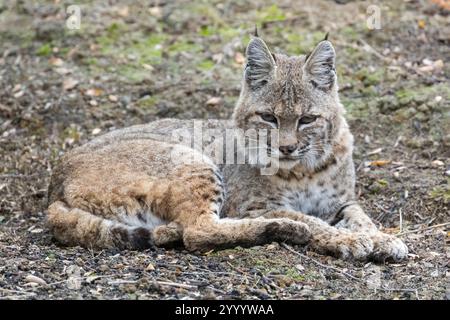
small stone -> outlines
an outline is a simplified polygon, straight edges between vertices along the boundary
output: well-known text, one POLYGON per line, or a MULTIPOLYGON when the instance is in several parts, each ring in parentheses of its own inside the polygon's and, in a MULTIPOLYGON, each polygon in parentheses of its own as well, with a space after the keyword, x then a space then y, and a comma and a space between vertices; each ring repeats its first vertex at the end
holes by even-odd
POLYGON ((161 7, 157 6, 155 6, 148 9, 148 10, 151 15, 157 18, 161 18, 162 16, 162 11, 161 7))
POLYGON ((70 90, 74 88, 78 85, 79 82, 76 80, 72 78, 66 78, 63 82, 63 89, 66 90, 70 90))
POLYGON ((155 268, 153 264, 151 263, 149 263, 145 269, 147 271, 151 271, 155 270, 155 268))
POLYGON ((443 165, 445 165, 443 161, 439 160, 435 160, 430 163, 435 167, 445 166, 443 165))
POLYGON ((92 135, 96 135, 100 133, 101 131, 101 129, 100 128, 96 128, 92 130, 92 135))
POLYGON ((111 102, 117 102, 118 101, 118 97, 114 95, 109 95, 108 98, 111 102))
POLYGON ((295 268, 300 271, 302 272, 306 269, 300 264, 296 264, 298 265, 295 265, 295 268))
POLYGON ((222 100, 220 97, 211 97, 211 98, 207 100, 206 105, 213 106, 220 104, 222 100))

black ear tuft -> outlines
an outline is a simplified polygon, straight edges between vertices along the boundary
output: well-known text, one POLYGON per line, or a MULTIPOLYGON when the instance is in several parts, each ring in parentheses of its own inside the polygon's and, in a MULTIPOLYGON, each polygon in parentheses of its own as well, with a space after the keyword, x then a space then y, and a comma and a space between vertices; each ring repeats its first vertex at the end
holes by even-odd
POLYGON ((329 33, 328 31, 325 35, 325 36, 323 40, 324 41, 328 40, 329 33))
POLYGON ((246 53, 247 59, 247 63, 245 71, 245 78, 247 82, 251 89, 255 90, 260 88, 267 84, 271 76, 272 76, 275 65, 275 61, 272 55, 267 46, 261 38, 254 37, 250 42, 247 48, 246 53))
POLYGON ((257 25, 255 24, 254 32, 254 36, 257 37, 259 37, 258 32, 257 25))

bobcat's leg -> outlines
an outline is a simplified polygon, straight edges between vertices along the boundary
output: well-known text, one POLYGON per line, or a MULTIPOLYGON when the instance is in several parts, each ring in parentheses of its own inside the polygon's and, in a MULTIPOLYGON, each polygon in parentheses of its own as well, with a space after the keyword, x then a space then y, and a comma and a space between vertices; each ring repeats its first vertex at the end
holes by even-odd
MULTIPOLYGON (((184 165, 178 166, 167 180, 150 184, 153 189, 149 192, 144 192, 148 197, 145 201, 151 203, 152 210, 156 211, 168 221, 172 221, 182 229, 183 242, 186 248, 191 251, 204 251, 216 248, 221 248, 237 246, 251 246, 274 241, 288 241, 295 244, 305 243, 310 239, 310 233, 308 227, 303 223, 284 218, 272 219, 232 219, 228 218, 220 219, 219 215, 224 198, 224 187, 220 173, 214 165, 206 163, 197 163, 192 165, 184 165)), ((145 187, 139 189, 145 191, 145 187)))
POLYGON ((279 210, 280 211, 272 211, 264 214, 264 218, 287 218, 307 224, 310 229, 312 236, 310 243, 311 247, 317 252, 325 254, 329 254, 346 259, 366 260, 373 250, 373 243, 370 237, 362 233, 355 233, 348 230, 338 229, 330 225, 324 221, 318 218, 304 214, 300 212, 279 210))
POLYGON ((48 209, 47 223, 56 239, 62 243, 68 245, 80 245, 85 247, 98 249, 103 248, 134 249, 144 249, 153 246, 153 239, 151 230, 141 227, 130 226, 119 222, 91 214, 90 212, 76 208, 71 208, 65 203, 61 201, 56 201, 51 204, 48 209))
POLYGON ((360 205, 356 204, 347 205, 340 213, 338 217, 339 221, 335 226, 340 229, 347 229, 355 232, 359 232, 367 234, 370 236, 374 243, 374 249, 372 256, 375 260, 380 261, 390 260, 399 261, 404 259, 407 257, 408 251, 407 247, 402 240, 394 236, 380 232, 372 221, 364 212, 360 205))

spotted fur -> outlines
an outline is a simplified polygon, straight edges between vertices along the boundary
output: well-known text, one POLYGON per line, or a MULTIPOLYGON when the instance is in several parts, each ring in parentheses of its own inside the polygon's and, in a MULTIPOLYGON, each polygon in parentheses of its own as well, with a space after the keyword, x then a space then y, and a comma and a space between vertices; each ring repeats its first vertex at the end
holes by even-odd
POLYGON ((67 153, 53 172, 49 189, 48 224, 57 240, 65 244, 97 248, 142 249, 154 246, 184 245, 190 251, 201 251, 238 245, 249 246, 274 241, 285 241, 295 244, 308 243, 315 251, 350 259, 400 260, 406 257, 407 249, 401 240, 380 232, 357 203, 354 190, 355 176, 352 158, 353 140, 344 116, 344 109, 339 100, 335 64, 335 50, 328 40, 321 41, 308 57, 272 54, 262 39, 254 37, 247 48, 247 64, 244 72, 240 96, 231 120, 206 120, 202 127, 223 133, 228 129, 239 129, 243 132, 250 129, 274 129, 277 134, 277 145, 271 139, 265 146, 280 168, 274 175, 262 175, 258 165, 217 163, 212 158, 200 153, 195 145, 186 146, 171 140, 173 133, 180 129, 191 133, 195 133, 195 120, 166 119, 113 131, 67 153), (182 161, 193 154, 195 160, 188 162, 182 161))

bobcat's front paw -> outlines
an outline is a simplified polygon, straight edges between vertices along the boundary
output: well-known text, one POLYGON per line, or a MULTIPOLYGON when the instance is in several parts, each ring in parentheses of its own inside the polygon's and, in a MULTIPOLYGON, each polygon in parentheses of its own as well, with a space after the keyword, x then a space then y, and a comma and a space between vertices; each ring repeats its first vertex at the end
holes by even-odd
POLYGON ((343 237, 340 241, 338 248, 341 254, 342 258, 346 259, 365 260, 370 254, 373 251, 374 245, 371 239, 367 235, 361 234, 353 233, 343 237))
POLYGON ((307 224, 301 222, 295 221, 288 219, 279 219, 279 221, 275 221, 270 223, 266 226, 266 234, 274 240, 282 242, 287 242, 293 244, 305 244, 310 240, 312 235, 310 230, 307 224))
POLYGON ((340 233, 327 241, 324 249, 329 252, 343 259, 366 260, 373 250, 374 246, 373 242, 370 237, 364 234, 354 233, 340 233))
POLYGON ((374 243, 374 250, 372 256, 374 260, 383 262, 387 260, 391 260, 395 262, 401 261, 407 257, 408 253, 408 249, 402 240, 394 236, 386 234, 380 232, 371 237, 374 243))

